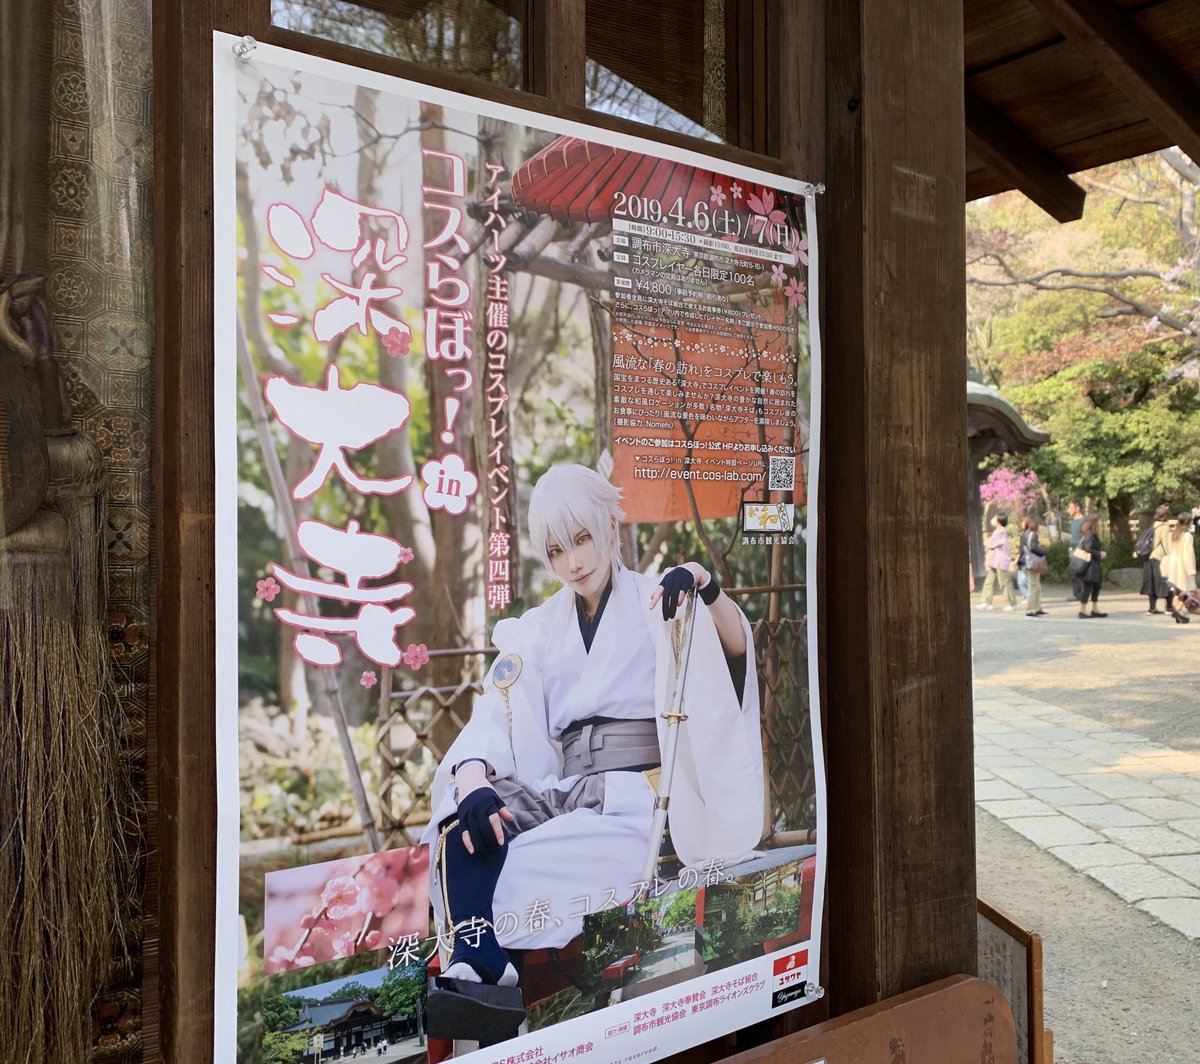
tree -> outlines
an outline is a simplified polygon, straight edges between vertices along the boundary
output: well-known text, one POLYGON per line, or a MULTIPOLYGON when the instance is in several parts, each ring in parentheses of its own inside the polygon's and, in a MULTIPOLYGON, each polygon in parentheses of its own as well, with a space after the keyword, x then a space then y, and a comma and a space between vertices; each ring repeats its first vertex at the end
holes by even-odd
POLYGON ((696 890, 679 890, 671 899, 662 914, 662 924, 668 931, 677 932, 687 930, 695 925, 696 890))
POLYGON ((1013 306, 1014 293, 1064 293, 1083 298, 1097 319, 1135 318, 1155 337, 1175 340, 1182 361, 1193 363, 1200 351, 1200 221, 1197 217, 1197 202, 1200 197, 1200 166, 1175 148, 1100 168, 1081 177, 1090 190, 1083 220, 1068 229, 1034 220, 1030 206, 1013 197, 995 197, 1002 202, 973 208, 968 215, 968 283, 971 287, 975 364, 985 370, 989 331, 979 328, 980 320, 992 317, 986 310, 1013 306))
POLYGON ((426 971, 424 965, 416 964, 390 970, 379 987, 371 992, 371 1000, 384 1014, 385 1018, 392 1019, 413 1016, 422 1006, 426 985, 426 971))
POLYGON ((1064 368, 1045 379, 1007 389, 1012 400, 1049 430, 1053 442, 1028 456, 1031 467, 1060 493, 1077 497, 1092 496, 1105 501, 1115 542, 1130 540, 1128 521, 1133 506, 1163 498, 1186 498, 1200 489, 1200 401, 1195 384, 1179 373, 1173 343, 1102 353, 1064 368))
POLYGON ((262 1006, 263 1025, 266 1032, 281 1032, 297 1023, 303 1002, 299 999, 285 995, 277 995, 264 1000, 262 1006))
POLYGON ((263 1064, 297 1064, 307 1048, 309 1035, 302 1033, 267 1032, 263 1038, 261 1060, 263 1064))
POLYGON ((368 988, 358 981, 352 981, 341 986, 331 993, 325 996, 324 1002, 357 1000, 362 999, 369 999, 371 992, 368 988))

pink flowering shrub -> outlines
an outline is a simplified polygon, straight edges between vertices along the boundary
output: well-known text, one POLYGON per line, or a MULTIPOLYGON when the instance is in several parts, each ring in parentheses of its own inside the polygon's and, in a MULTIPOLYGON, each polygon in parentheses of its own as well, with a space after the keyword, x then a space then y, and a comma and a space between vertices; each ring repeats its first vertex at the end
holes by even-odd
POLYGON ((296 969, 387 947, 389 943, 415 932, 424 937, 427 930, 429 847, 419 846, 271 872, 266 875, 266 902, 264 922, 264 975, 296 969))
POLYGON ((1035 509, 1040 495, 1037 477, 1034 473, 1019 472, 1004 468, 998 468, 992 472, 980 486, 980 497, 985 506, 994 505, 997 509, 1011 513, 1024 513, 1035 509))

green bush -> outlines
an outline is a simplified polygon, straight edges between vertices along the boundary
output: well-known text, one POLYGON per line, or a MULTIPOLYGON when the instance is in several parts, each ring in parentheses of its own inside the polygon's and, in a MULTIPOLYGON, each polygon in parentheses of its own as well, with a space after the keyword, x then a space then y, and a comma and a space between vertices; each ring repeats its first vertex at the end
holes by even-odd
POLYGON ((1043 581, 1055 583, 1069 583, 1070 577, 1068 561, 1070 548, 1066 539, 1061 541, 1048 543, 1046 550, 1048 569, 1043 575, 1043 581))

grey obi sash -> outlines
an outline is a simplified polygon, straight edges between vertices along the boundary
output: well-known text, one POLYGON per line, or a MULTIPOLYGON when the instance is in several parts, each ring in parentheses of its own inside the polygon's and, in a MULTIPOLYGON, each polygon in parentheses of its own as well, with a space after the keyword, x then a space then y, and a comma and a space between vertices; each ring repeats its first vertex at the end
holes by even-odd
POLYGON ((571 725, 560 737, 564 758, 563 777, 615 771, 645 771, 659 766, 661 762, 656 723, 653 719, 618 719, 603 717, 592 717, 571 725))

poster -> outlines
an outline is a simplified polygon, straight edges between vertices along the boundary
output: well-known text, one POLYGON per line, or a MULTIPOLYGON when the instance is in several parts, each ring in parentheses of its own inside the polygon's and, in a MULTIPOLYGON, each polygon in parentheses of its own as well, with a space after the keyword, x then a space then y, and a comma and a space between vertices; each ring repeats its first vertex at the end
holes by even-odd
POLYGON ((214 122, 219 843, 214 1058, 219 1061, 443 1060, 489 1063, 655 1059, 800 1006, 818 996, 826 837, 816 672, 815 567, 819 368, 813 187, 693 153, 565 122, 261 45, 235 55, 236 38, 216 34, 214 122))

